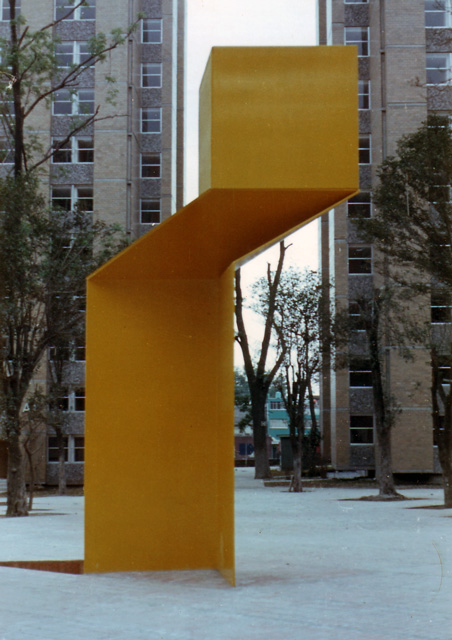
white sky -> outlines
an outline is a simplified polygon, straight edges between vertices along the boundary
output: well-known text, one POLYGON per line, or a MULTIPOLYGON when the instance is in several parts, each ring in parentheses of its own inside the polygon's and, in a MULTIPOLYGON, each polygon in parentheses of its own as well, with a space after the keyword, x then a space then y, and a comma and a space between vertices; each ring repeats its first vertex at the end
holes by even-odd
MULTIPOLYGON (((187 59, 185 164, 186 204, 198 196, 198 90, 212 46, 269 46, 316 45, 316 4, 315 0, 267 0, 187 0, 187 59)), ((293 245, 286 255, 286 264, 295 264, 301 267, 316 268, 318 261, 317 222, 313 222, 291 236, 287 241, 293 245)), ((242 278, 245 286, 265 273, 267 262, 272 262, 275 266, 278 256, 278 248, 274 247, 253 260, 242 268, 242 278)), ((254 321, 249 317, 248 325, 254 321)))

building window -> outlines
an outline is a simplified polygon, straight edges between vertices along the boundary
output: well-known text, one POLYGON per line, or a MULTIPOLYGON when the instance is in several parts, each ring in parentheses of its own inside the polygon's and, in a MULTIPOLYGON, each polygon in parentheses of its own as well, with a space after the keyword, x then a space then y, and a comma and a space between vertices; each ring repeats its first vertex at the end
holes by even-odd
POLYGON ((270 409, 277 410, 281 409, 281 402, 279 401, 270 401, 270 409))
POLYGON ((77 0, 71 2, 68 0, 55 0, 55 19, 58 20, 62 19, 67 20, 94 20, 96 16, 95 0, 85 0, 84 5, 78 6, 74 9, 74 4, 78 4, 77 0))
POLYGON ((351 360, 349 366, 349 387, 372 387, 372 377, 370 364, 369 360, 360 358, 356 358, 351 360))
POLYGON ((142 43, 148 44, 149 43, 154 44, 158 44, 162 43, 162 19, 143 19, 142 22, 142 43))
MULTIPOLYGON (((56 57, 58 68, 69 68, 73 66, 81 65, 92 57, 89 47, 88 42, 78 41, 69 41, 56 44, 56 57)), ((89 66, 95 63, 92 59, 86 66, 89 66)))
POLYGON ((161 133, 162 117, 162 113, 161 108, 151 108, 147 109, 141 109, 141 131, 144 133, 161 133))
POLYGON ((354 445, 356 444, 360 445, 364 444, 366 445, 374 443, 374 434, 373 415, 356 415, 354 416, 350 416, 350 444, 354 445))
POLYGON ((4 137, 0 137, 0 164, 10 164, 14 163, 14 154, 11 142, 4 137))
POLYGON ((372 247, 368 245, 366 246, 349 246, 348 257, 348 271, 350 275, 361 274, 372 274, 372 247))
POLYGON ((161 155, 156 153, 145 153, 141 155, 141 178, 160 178, 161 174, 161 155))
POLYGON ((141 224, 156 224, 160 222, 160 200, 156 199, 145 199, 141 201, 141 219, 140 217, 141 224))
POLYGON ((425 0, 425 26, 428 28, 438 28, 450 26, 450 13, 451 9, 449 0, 425 0))
POLYGON ((434 85, 447 83, 450 78, 450 62, 448 53, 426 53, 426 72, 427 84, 434 85))
POLYGON ((359 164, 371 164, 371 139, 370 135, 359 135, 359 164))
MULTIPOLYGON (((10 21, 11 17, 9 0, 0 0, 1 10, 1 20, 4 21, 10 21)), ((21 0, 16 0, 16 18, 21 12, 21 0)))
POLYGON ((347 214, 350 219, 357 218, 361 219, 364 218, 370 218, 372 213, 371 195, 370 192, 362 192, 352 197, 347 203, 347 214))
POLYGON ((450 185, 432 185, 429 190, 429 198, 430 202, 436 205, 441 204, 449 204, 451 201, 451 189, 450 185))
POLYGON ((52 162, 57 164, 62 163, 92 163, 94 160, 94 141, 92 137, 82 138, 77 138, 73 137, 62 146, 58 146, 61 144, 61 139, 53 138, 53 147, 55 150, 52 157, 52 162))
POLYGON ((364 80, 358 80, 358 86, 359 110, 370 110, 370 81, 364 80))
POLYGON ((92 115, 94 112, 94 89, 81 89, 77 91, 62 90, 55 92, 52 107, 52 111, 53 115, 92 115))
POLYGON ((79 387, 74 390, 73 401, 73 410, 76 412, 85 412, 85 387, 79 387))
POLYGON ((84 335, 75 339, 73 343, 73 359, 78 362, 84 362, 86 359, 86 347, 84 335))
POLYGON ((450 292, 444 288, 434 288, 431 292, 431 322, 435 324, 448 324, 452 322, 452 317, 451 313, 452 305, 452 298, 450 292))
POLYGON ((369 56, 369 27, 345 27, 344 31, 345 45, 353 45, 357 46, 358 50, 358 56, 369 56))
POLYGON ((66 211, 73 211, 76 207, 83 211, 90 213, 93 211, 93 187, 90 185, 85 186, 65 185, 53 185, 51 195, 52 207, 62 209, 66 211))
POLYGON ((142 88, 161 88, 162 84, 162 63, 142 63, 141 67, 142 71, 142 88))
MULTIPOLYGON (((75 435, 64 436, 65 461, 70 463, 79 462, 84 462, 84 436, 75 435)), ((47 450, 48 454, 47 459, 49 463, 58 462, 58 449, 56 436, 48 436, 48 445, 47 450)))
POLYGON ((344 3, 347 4, 353 4, 368 3, 368 0, 344 0, 344 3))
POLYGON ((442 385, 450 385, 452 380, 451 369, 451 360, 450 356, 444 355, 439 355, 438 358, 438 363, 439 375, 440 381, 442 385))
POLYGON ((86 358, 86 349, 84 336, 75 338, 69 345, 67 345, 60 347, 51 346, 49 349, 49 360, 52 362, 56 361, 79 362, 84 362, 86 358))
POLYGON ((58 406, 61 411, 74 412, 84 412, 85 408, 85 387, 77 387, 79 388, 71 389, 67 388, 63 390, 62 394, 58 400, 58 406))
POLYGON ((362 314, 361 309, 358 303, 354 301, 349 301, 349 320, 351 329, 355 331, 365 331, 365 321, 362 314))

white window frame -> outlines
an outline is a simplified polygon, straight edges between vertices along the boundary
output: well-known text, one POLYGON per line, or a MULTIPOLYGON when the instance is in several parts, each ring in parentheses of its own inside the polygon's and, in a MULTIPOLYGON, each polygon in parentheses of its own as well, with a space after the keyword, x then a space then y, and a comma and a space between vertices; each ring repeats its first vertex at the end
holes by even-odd
POLYGON ((150 226, 148 225, 155 226, 161 222, 161 200, 158 198, 142 198, 140 201, 140 224, 150 226), (144 209, 144 203, 148 202, 158 203, 158 218, 160 219, 147 222, 143 222, 143 213, 151 212, 156 213, 157 209, 144 209))
POLYGON ((349 415, 349 426, 350 446, 373 446, 375 441, 375 422, 374 415, 370 414, 361 414, 357 415, 349 415), (372 433, 372 442, 352 442, 352 431, 364 431, 372 433), (372 426, 363 427, 357 426, 352 426, 352 418, 371 418, 372 426))
MULTIPOLYGON (((371 374, 370 364, 364 368, 351 368, 353 360, 349 367, 349 388, 370 389, 372 388, 372 383, 368 384, 363 384, 359 385, 351 384, 351 378, 352 374, 356 373, 371 374)), ((364 358, 357 358, 356 361, 360 360, 364 363, 369 361, 364 358)))
POLYGON ((349 26, 344 28, 344 45, 354 45, 358 47, 358 57, 368 57, 370 54, 369 27, 355 27, 349 26), (364 36, 364 38, 360 38, 359 35, 364 36), (352 35, 354 30, 356 34, 352 35), (357 34, 360 30, 361 34, 357 34))
POLYGON ((358 151, 359 159, 359 164, 367 166, 371 164, 372 162, 371 134, 359 134, 359 147, 358 151), (368 161, 364 161, 367 159, 367 153, 368 155, 368 161))
POLYGON ((452 380, 452 368, 449 357, 439 355, 438 369, 440 374, 440 378, 441 384, 445 389, 448 389, 452 380))
POLYGON ((445 184, 436 184, 438 185, 433 185, 430 188, 429 198, 431 203, 435 205, 438 204, 442 204, 451 203, 452 199, 451 189, 451 185, 445 184), (440 199, 436 199, 439 195, 440 199), (434 190, 437 190, 436 195, 434 190))
MULTIPOLYGON (((65 462, 69 463, 80 464, 84 464, 84 457, 85 443, 83 434, 72 434, 70 435, 64 436, 66 457, 65 455, 65 462), (83 452, 82 460, 76 460, 76 451, 80 450, 84 451, 83 452), (83 439, 83 447, 77 446, 77 439, 83 439)), ((51 442, 56 439, 56 436, 49 435, 47 439, 47 464, 57 464, 59 460, 50 460, 50 450, 57 450, 56 443, 55 446, 50 446, 51 442)))
POLYGON ((141 87, 149 89, 160 89, 162 86, 162 63, 141 63, 141 87))
POLYGON ((348 307, 348 312, 350 328, 354 331, 364 332, 366 330, 360 326, 360 320, 362 323, 362 315, 359 310, 357 302, 353 300, 349 300, 348 307))
POLYGON ((449 84, 451 77, 450 69, 451 65, 451 55, 447 52, 440 52, 436 53, 426 53, 426 65, 427 85, 433 86, 449 84), (439 62, 435 65, 434 63, 435 58, 439 62), (443 58, 442 62, 439 58, 443 58), (434 74, 438 74, 436 78, 434 74))
POLYGON ((425 0, 424 7, 425 5, 425 28, 449 28, 451 25, 451 5, 450 0, 425 0), (439 18, 439 22, 443 22, 443 24, 428 24, 428 22, 436 22, 435 18, 439 18), (427 3, 429 3, 430 7, 427 7, 427 3))
MULTIPOLYGON (((68 147, 65 148, 70 152, 71 159, 67 162, 60 162, 56 161, 53 154, 51 160, 52 164, 63 164, 65 165, 70 163, 75 164, 92 164, 94 157, 94 138, 91 136, 85 136, 75 137, 73 136, 68 142, 68 147), (79 155, 80 151, 92 151, 93 159, 89 161, 80 162, 79 155), (80 142, 87 142, 92 144, 85 149, 80 149, 80 142)), ((54 142, 59 142, 57 141, 62 139, 54 138, 52 140, 52 148, 54 142)))
MULTIPOLYGON (((84 338, 71 340, 65 349, 67 349, 67 358, 64 358, 64 361, 71 362, 85 362, 86 358, 86 346, 84 338), (78 356, 83 355, 83 358, 78 356)), ((49 349, 48 356, 50 362, 54 362, 54 355, 56 347, 50 345, 49 349)))
POLYGON ((162 24, 162 19, 143 19, 141 23, 141 42, 144 44, 161 44, 163 39, 162 24), (151 34, 158 34, 156 37, 155 35, 153 40, 151 34), (149 35, 147 40, 145 34, 149 34, 149 35))
MULTIPOLYGON (((62 198, 54 197, 54 189, 63 188, 70 189, 70 203, 71 203, 69 211, 73 211, 80 200, 86 199, 80 196, 79 190, 84 189, 90 188, 93 194, 93 184, 79 185, 55 184, 51 186, 51 199, 52 205, 54 200, 58 200, 62 198)), ((94 211, 92 210, 86 210, 86 213, 91 213, 94 211)))
MULTIPOLYGON (((59 69, 68 69, 74 66, 81 65, 85 56, 92 57, 88 49, 88 41, 81 41, 71 40, 69 41, 64 41, 56 45, 56 54, 59 69), (71 63, 63 65, 59 63, 58 58, 59 52, 63 55, 71 55, 71 63), (71 50, 63 53, 61 50, 62 47, 71 48, 71 50)), ((86 65, 87 68, 93 65, 93 60, 86 65)))
POLYGON ((156 134, 160 134, 162 130, 162 108, 141 108, 141 133, 144 133, 152 135, 156 134), (150 123, 153 122, 158 123, 155 127, 155 131, 144 131, 145 123, 150 123), (153 115, 157 117, 151 118, 144 118, 145 112, 152 112, 152 116, 153 115))
POLYGON ((55 117, 78 115, 88 116, 94 114, 95 105, 94 94, 94 89, 81 89, 74 91, 67 90, 65 89, 55 92, 52 104, 52 115, 57 116, 55 117), (55 105, 60 104, 66 104, 66 103, 71 105, 71 109, 69 113, 55 113, 55 105), (81 95, 91 93, 93 93, 93 100, 80 99, 81 95), (92 104, 92 108, 88 111, 83 110, 80 106, 82 104, 92 104))
MULTIPOLYGON (((0 0, 1 9, 0 14, 0 22, 10 22, 10 8, 8 0, 0 0)), ((16 0, 16 18, 21 12, 21 0, 16 0)))
POLYGON ((161 159, 161 153, 156 153, 146 152, 140 154, 140 175, 142 179, 157 179, 161 178, 161 170, 162 166, 161 159), (155 167, 155 171, 156 175, 143 175, 144 167, 155 167), (146 162, 146 158, 152 157, 158 161, 154 162, 146 162))
POLYGON ((359 110, 370 110, 371 106, 371 93, 370 89, 371 85, 371 80, 358 80, 358 106, 359 110), (361 97, 364 104, 367 98, 367 106, 361 106, 361 97))
POLYGON ((431 324, 436 325, 448 325, 452 323, 452 297, 446 288, 438 288, 440 287, 432 289, 431 294, 431 299, 430 303, 431 309, 431 324), (435 309, 440 310, 444 310, 444 314, 449 316, 449 320, 443 320, 439 321, 434 319, 435 309))
POLYGON ((347 216, 350 220, 357 219, 368 219, 372 217, 372 199, 371 192, 367 191, 363 191, 358 194, 354 196, 347 201, 347 216), (369 215, 361 215, 363 214, 355 215, 353 214, 354 210, 360 208, 358 207, 369 209, 369 215))
MULTIPOLYGON (((89 3, 89 7, 85 6, 79 6, 66 18, 62 21, 72 21, 76 20, 91 21, 95 20, 96 6, 96 0, 84 0, 89 3), (87 8, 94 8, 94 17, 90 17, 88 18, 84 17, 84 14, 87 8)), ((66 7, 66 13, 68 13, 73 6, 79 1, 75 0, 71 3, 67 0, 63 0, 62 2, 58 2, 58 0, 55 0, 54 5, 54 14, 55 20, 59 19, 57 13, 59 7, 66 7)))
POLYGON ((372 245, 349 245, 348 250, 348 276, 363 275, 372 275, 373 271, 373 250, 372 245), (370 265, 370 271, 355 271, 351 270, 351 265, 359 262, 364 262, 370 265), (349 255, 354 251, 358 252, 361 250, 369 251, 370 255, 349 255))

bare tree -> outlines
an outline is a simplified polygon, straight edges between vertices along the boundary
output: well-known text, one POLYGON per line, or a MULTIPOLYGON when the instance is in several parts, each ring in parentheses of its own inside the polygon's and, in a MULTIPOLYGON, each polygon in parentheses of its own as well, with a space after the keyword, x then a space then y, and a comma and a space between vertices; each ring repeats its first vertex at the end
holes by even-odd
POLYGON ((291 269, 282 275, 280 286, 277 294, 276 311, 273 322, 279 338, 279 348, 284 358, 280 374, 277 381, 277 387, 281 393, 285 407, 289 417, 289 431, 294 463, 294 471, 292 487, 295 492, 302 492, 303 459, 308 446, 316 438, 317 428, 314 407, 313 384, 317 382, 321 367, 321 351, 320 334, 321 326, 325 332, 325 319, 321 318, 324 309, 329 287, 322 284, 316 272, 312 271, 301 272, 295 269, 291 269), (305 415, 309 409, 311 416, 311 429, 309 436, 306 432, 305 415))
POLYGON ((253 360, 243 313, 244 302, 241 283, 241 270, 237 270, 235 276, 235 288, 236 292, 235 313, 237 328, 236 339, 242 350, 245 371, 249 385, 255 457, 255 478, 267 478, 271 476, 267 449, 267 429, 265 408, 269 389, 283 361, 283 354, 279 355, 274 365, 268 371, 267 364, 271 342, 274 316, 276 308, 276 298, 283 268, 285 254, 287 247, 281 241, 278 264, 275 272, 272 272, 270 263, 267 268, 266 284, 268 293, 265 297, 265 301, 258 305, 258 309, 264 320, 264 331, 259 354, 256 361, 253 360))
POLYGON ((5 340, 2 355, 2 386, 1 407, 3 415, 3 431, 8 443, 8 497, 7 516, 26 515, 23 437, 21 416, 33 377, 48 349, 76 331, 83 319, 79 298, 85 295, 85 278, 124 245, 124 239, 117 227, 92 220, 91 214, 76 210, 69 215, 66 211, 50 210, 39 191, 38 180, 28 173, 0 181, 0 198, 3 208, 0 224, 0 262, 2 266, 4 294, 0 302, 0 323, 5 340))

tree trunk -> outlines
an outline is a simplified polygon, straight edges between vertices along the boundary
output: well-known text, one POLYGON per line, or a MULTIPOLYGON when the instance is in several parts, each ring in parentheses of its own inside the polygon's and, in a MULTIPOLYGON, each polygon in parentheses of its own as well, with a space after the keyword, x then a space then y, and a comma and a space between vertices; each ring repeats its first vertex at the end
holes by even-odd
POLYGON ((264 479, 271 478, 271 474, 267 448, 267 427, 265 422, 261 421, 260 423, 253 423, 253 436, 254 446, 255 468, 255 479, 264 479))
POLYGON ((302 457, 303 451, 301 438, 297 436, 291 437, 291 441, 293 457, 293 476, 291 486, 291 490, 294 492, 303 492, 302 482, 303 464, 302 457))
POLYGON ((30 478, 29 482, 28 503, 28 511, 32 510, 33 502, 35 487, 35 469, 33 461, 33 455, 31 450, 27 444, 25 444, 25 450, 28 462, 30 478))
POLYGON ((66 495, 67 484, 66 482, 65 463, 64 459, 59 458, 58 465, 58 495, 66 495))
POLYGON ((377 428, 377 449, 376 454, 377 479, 379 487, 379 495, 383 497, 390 497, 398 495, 395 487, 392 469, 391 433, 389 429, 379 427, 381 428, 377 428))
POLYGON ((7 507, 6 517, 19 517, 28 515, 26 496, 25 478, 23 450, 19 435, 14 431, 10 433, 8 440, 8 484, 7 507))
POLYGON ((442 386, 437 349, 433 346, 431 350, 432 382, 431 392, 432 404, 432 416, 435 440, 438 448, 438 456, 441 467, 443 477, 444 499, 444 503, 446 507, 452 507, 452 385, 450 385, 447 394, 442 386), (444 421, 441 420, 439 397, 444 405, 444 421))
POLYGON ((444 498, 444 506, 448 508, 452 508, 452 472, 450 464, 447 472, 443 472, 443 476, 444 498))
POLYGON ((379 495, 383 497, 390 497, 398 495, 395 487, 392 467, 391 431, 392 423, 387 396, 384 389, 380 356, 378 329, 379 317, 375 308, 376 315, 371 329, 368 333, 369 347, 369 351, 371 363, 373 396, 376 426, 376 445, 375 449, 376 467, 376 474, 379 487, 379 495))

